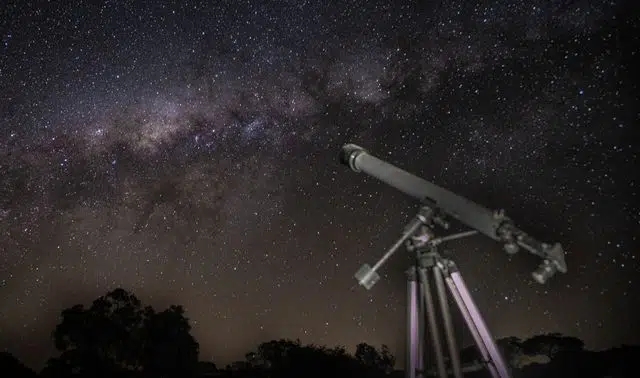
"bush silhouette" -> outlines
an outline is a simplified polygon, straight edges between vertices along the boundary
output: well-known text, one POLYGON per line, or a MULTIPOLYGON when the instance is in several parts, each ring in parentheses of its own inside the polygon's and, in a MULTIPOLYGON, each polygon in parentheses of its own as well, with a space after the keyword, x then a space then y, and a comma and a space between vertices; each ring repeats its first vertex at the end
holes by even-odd
POLYGON ((42 376, 80 376, 95 377, 128 376, 134 374, 157 377, 183 377, 193 376, 197 370, 199 345, 190 334, 191 328, 181 306, 173 306, 161 312, 157 312, 149 306, 143 308, 140 301, 132 294, 122 289, 116 289, 93 301, 90 308, 85 309, 81 304, 62 311, 62 321, 57 325, 53 334, 56 349, 61 352, 60 356, 49 360, 46 368, 42 371, 42 376))

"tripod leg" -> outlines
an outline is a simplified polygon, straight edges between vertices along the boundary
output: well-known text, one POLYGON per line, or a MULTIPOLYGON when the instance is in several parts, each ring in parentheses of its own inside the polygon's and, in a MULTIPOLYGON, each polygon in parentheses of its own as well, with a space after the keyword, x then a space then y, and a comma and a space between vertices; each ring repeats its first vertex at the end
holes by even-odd
POLYGON ((470 314, 463 301, 456 287, 449 276, 445 280, 454 299, 459 308, 469 329, 472 335, 476 345, 481 355, 483 361, 487 367, 490 373, 493 378, 500 378, 496 369, 496 368, 491 361, 491 358, 485 345, 472 319, 470 314))
POLYGON ((467 310, 470 316, 471 324, 469 324, 469 328, 475 327, 486 348, 490 358, 490 362, 494 365, 497 372, 497 377, 507 378, 510 377, 509 371, 493 339, 468 290, 461 275, 458 271, 453 271, 450 275, 450 285, 459 292, 461 303, 458 303, 460 307, 464 306, 467 310))
POLYGON ((426 351, 426 341, 425 343, 426 335, 426 321, 425 306, 424 295, 421 295, 423 288, 420 282, 420 276, 418 276, 418 285, 417 287, 418 293, 417 297, 418 301, 418 326, 419 330, 418 343, 418 363, 416 368, 419 373, 420 377, 426 378, 427 374, 426 369, 427 362, 426 351))
POLYGON ((449 350, 451 360, 452 370, 455 378, 463 378, 460 360, 459 352, 455 338, 450 310, 446 295, 442 273, 442 272, 438 266, 434 266, 433 271, 443 319, 445 330, 445 334, 449 350))
POLYGON ((406 361, 405 374, 406 378, 416 378, 418 351, 418 305, 418 285, 416 273, 416 267, 412 267, 407 272, 407 334, 406 361))
POLYGON ((428 327, 428 332, 431 336, 431 339, 435 354, 437 367, 438 377, 442 378, 446 378, 447 375, 443 352, 436 320, 435 309, 430 284, 427 276, 427 272, 426 268, 419 268, 418 271, 420 278, 421 287, 425 302, 427 315, 428 327))

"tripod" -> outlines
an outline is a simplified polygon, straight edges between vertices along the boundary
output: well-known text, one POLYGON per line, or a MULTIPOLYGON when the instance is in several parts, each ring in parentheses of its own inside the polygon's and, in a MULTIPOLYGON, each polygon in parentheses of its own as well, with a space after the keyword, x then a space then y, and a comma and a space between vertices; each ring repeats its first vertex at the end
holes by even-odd
POLYGON ((477 308, 455 263, 450 259, 445 258, 438 253, 437 246, 443 242, 474 235, 477 231, 470 231, 434 239, 432 228, 435 223, 448 229, 448 223, 429 206, 423 206, 416 218, 406 227, 402 236, 374 266, 363 265, 355 275, 359 282, 369 290, 380 278, 376 271, 404 243, 408 251, 417 253, 415 264, 407 270, 407 325, 406 378, 424 378, 427 374, 424 368, 425 360, 425 332, 429 333, 436 360, 437 376, 441 378, 448 377, 443 348, 437 324, 436 311, 432 289, 432 281, 435 285, 451 364, 451 370, 455 378, 462 378, 463 374, 450 311, 445 289, 445 283, 460 311, 480 353, 483 363, 494 378, 510 378, 509 371, 484 321, 477 308))

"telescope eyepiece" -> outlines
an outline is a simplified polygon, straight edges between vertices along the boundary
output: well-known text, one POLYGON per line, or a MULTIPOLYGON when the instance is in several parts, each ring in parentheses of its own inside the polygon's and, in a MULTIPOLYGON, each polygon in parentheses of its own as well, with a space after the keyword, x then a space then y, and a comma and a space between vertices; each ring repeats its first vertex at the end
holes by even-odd
POLYGON ((346 144, 341 149, 339 157, 340 163, 345 165, 349 167, 356 172, 360 172, 360 170, 355 166, 354 161, 357 156, 361 153, 366 153, 367 151, 363 148, 354 144, 346 144))

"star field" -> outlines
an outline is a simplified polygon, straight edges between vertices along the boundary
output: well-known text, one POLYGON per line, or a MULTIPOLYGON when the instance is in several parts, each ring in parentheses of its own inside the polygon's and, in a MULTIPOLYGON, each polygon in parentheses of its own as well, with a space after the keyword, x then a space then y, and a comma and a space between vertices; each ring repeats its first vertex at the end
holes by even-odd
POLYGON ((543 241, 563 243, 569 271, 541 287, 529 278, 538 261, 524 254, 508 257, 498 244, 478 236, 448 244, 495 337, 524 337, 544 332, 560 332, 582 338, 591 349, 640 342, 639 307, 632 298, 640 290, 638 132, 640 102, 638 6, 617 1, 600 2, 496 1, 473 4, 464 1, 422 2, 352 1, 338 5, 322 2, 183 1, 175 2, 94 1, 65 3, 11 1, 0 10, 0 347, 34 366, 40 366, 53 348, 49 335, 62 309, 92 300, 116 287, 124 287, 152 306, 184 305, 200 347, 200 358, 222 364, 238 359, 261 342, 276 338, 300 338, 303 342, 354 347, 357 343, 388 344, 401 362, 404 345, 406 255, 399 254, 385 266, 382 279, 371 292, 354 287, 353 273, 365 262, 372 263, 394 242, 420 205, 389 187, 339 165, 337 155, 343 143, 355 142, 379 157, 490 208, 503 208, 519 227, 543 241))

